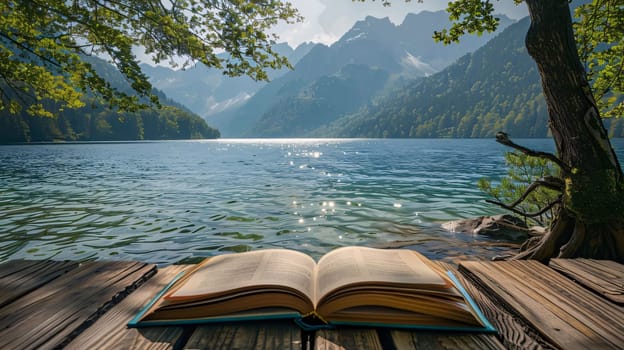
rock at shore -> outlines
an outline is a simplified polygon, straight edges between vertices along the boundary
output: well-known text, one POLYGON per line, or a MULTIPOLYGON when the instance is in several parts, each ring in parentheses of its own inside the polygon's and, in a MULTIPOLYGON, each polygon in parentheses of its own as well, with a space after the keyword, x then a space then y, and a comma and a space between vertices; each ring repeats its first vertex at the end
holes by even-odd
POLYGON ((532 235, 532 231, 523 220, 515 216, 506 214, 491 216, 483 216, 476 218, 457 220, 444 223, 440 226, 445 229, 451 232, 463 232, 471 234, 479 234, 489 236, 494 238, 503 239, 514 241, 520 241, 528 239, 532 235))

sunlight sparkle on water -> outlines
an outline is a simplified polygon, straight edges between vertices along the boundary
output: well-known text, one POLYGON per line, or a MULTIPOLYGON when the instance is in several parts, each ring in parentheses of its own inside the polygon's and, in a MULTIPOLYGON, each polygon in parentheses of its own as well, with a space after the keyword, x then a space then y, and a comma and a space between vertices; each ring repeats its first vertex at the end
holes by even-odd
MULTIPOLYGON (((101 259, 132 260, 169 264, 188 258, 211 256, 233 251, 281 247, 300 250, 316 259, 335 247, 345 245, 373 245, 412 238, 418 242, 410 247, 437 259, 469 255, 491 257, 508 248, 493 246, 487 237, 452 234, 440 227, 440 222, 499 213, 487 204, 474 184, 482 177, 496 180, 505 175, 504 149, 491 140, 432 140, 220 139, 185 141, 1 146, 0 200, 0 261, 12 259, 54 259, 65 260, 101 259)), ((527 146, 548 151, 553 149, 552 140, 527 140, 527 146)), ((624 158, 624 140, 616 140, 618 153, 624 158)))
MULTIPOLYGON (((209 140, 200 140, 204 142, 215 143, 226 143, 249 144, 274 144, 287 145, 291 144, 304 145, 310 145, 330 143, 345 143, 357 141, 362 139, 345 139, 323 138, 275 138, 271 139, 259 138, 245 138, 241 139, 231 138, 221 138, 223 139, 209 140)), ((193 140, 189 141, 193 143, 193 140)))

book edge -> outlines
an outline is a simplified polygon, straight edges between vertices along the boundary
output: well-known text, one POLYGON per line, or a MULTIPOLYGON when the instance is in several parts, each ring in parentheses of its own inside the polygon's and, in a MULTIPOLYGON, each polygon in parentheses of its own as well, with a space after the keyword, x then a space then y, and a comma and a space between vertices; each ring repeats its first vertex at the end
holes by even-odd
POLYGON ((140 322, 134 325, 132 328, 165 326, 173 326, 196 325, 218 323, 231 322, 254 321, 281 320, 292 320, 296 321, 302 317, 299 313, 285 313, 281 314, 261 314, 250 316, 251 315, 231 316, 219 316, 208 318, 178 319, 180 320, 153 320, 140 322))
POLYGON ((183 271, 179 273, 136 314, 127 324, 128 328, 154 327, 159 326, 193 325, 223 322, 250 321, 261 320, 295 319, 295 321, 302 318, 301 314, 294 312, 288 312, 275 314, 230 316, 220 316, 208 318, 181 319, 179 320, 156 320, 140 321, 154 305, 171 289, 173 285, 183 277, 189 271, 183 271))
POLYGON ((145 315, 154 305, 157 301, 161 299, 164 295, 187 271, 182 271, 175 276, 163 289, 152 298, 148 304, 143 307, 126 325, 131 328, 136 328, 142 324, 141 320, 145 315))
POLYGON ((476 331, 494 333, 498 332, 485 316, 482 311, 452 271, 447 271, 447 275, 474 311, 479 320, 484 326, 480 327, 433 326, 378 323, 357 322, 332 322, 322 325, 310 325, 304 322, 302 314, 296 313, 290 313, 266 315, 254 315, 228 316, 209 318, 200 318, 180 320, 164 320, 140 321, 145 315, 154 305, 177 281, 185 275, 186 271, 182 271, 175 276, 164 288, 127 323, 127 327, 132 328, 138 328, 144 326, 188 325, 193 325, 205 323, 222 322, 247 321, 277 319, 294 319, 296 324, 303 329, 307 331, 318 329, 324 329, 339 325, 393 328, 412 329, 435 330, 465 331, 467 332, 476 331))
POLYGON ((460 332, 468 332, 491 333, 496 333, 496 330, 485 327, 473 327, 467 326, 463 327, 455 326, 435 326, 431 325, 403 324, 379 323, 355 322, 348 322, 340 321, 338 322, 331 322, 329 326, 352 326, 375 328, 389 328, 394 329, 417 330, 443 331, 460 332))
POLYGON ((480 308, 466 290, 459 280, 452 271, 447 271, 447 275, 453 282, 456 286, 459 291, 463 296, 469 304, 470 306, 475 312, 478 318, 484 325, 482 329, 488 332, 497 333, 496 329, 489 321, 485 316, 480 308))

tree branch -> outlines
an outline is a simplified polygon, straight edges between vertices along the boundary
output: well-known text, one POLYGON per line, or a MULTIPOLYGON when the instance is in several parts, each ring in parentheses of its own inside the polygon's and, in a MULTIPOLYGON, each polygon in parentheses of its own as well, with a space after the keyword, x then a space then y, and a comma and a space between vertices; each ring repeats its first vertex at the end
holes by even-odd
POLYGON ((529 194, 536 190, 540 187, 545 187, 556 191, 563 192, 565 184, 560 179, 553 177, 548 177, 541 180, 538 180, 532 183, 518 199, 508 206, 515 207, 527 198, 529 194))
POLYGON ((562 197, 560 194, 556 200, 548 204, 548 205, 537 212, 531 213, 527 213, 517 209, 514 207, 518 204, 512 205, 508 205, 499 201, 487 200, 485 201, 488 203, 494 204, 520 215, 527 217, 535 217, 539 216, 543 214, 554 207, 554 205, 562 203, 562 197))
POLYGON ((59 63, 54 61, 48 57, 38 53, 34 50, 26 45, 14 39, 4 32, 0 32, 0 36, 15 45, 15 46, 41 60, 59 68, 63 68, 59 63))
POLYGON ((507 134, 503 132, 498 132, 496 135, 496 141, 506 146, 516 149, 525 154, 529 156, 547 159, 559 166, 561 170, 565 173, 571 173, 571 168, 567 165, 560 159, 554 155, 550 153, 532 150, 517 144, 510 140, 507 134))

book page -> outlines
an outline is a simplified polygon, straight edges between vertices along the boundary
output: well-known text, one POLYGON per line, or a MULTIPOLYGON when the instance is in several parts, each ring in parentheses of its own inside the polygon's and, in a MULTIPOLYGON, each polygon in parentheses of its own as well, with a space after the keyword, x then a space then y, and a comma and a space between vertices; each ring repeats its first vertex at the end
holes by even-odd
POLYGON ((213 297, 230 293, 248 288, 258 288, 262 286, 279 286, 288 287, 299 291, 305 295, 311 300, 313 295, 312 279, 315 266, 315 261, 310 257, 302 253, 290 250, 276 249, 264 250, 217 256, 207 259, 184 280, 179 287, 177 285, 164 299, 168 301, 188 301, 202 297, 213 297))
POLYGON ((323 298, 326 294, 343 286, 356 283, 375 282, 382 284, 418 285, 424 288, 439 289, 452 287, 448 280, 442 277, 428 265, 419 253, 409 250, 390 250, 361 247, 345 247, 333 251, 322 257, 317 266, 317 285, 315 302, 323 298))

